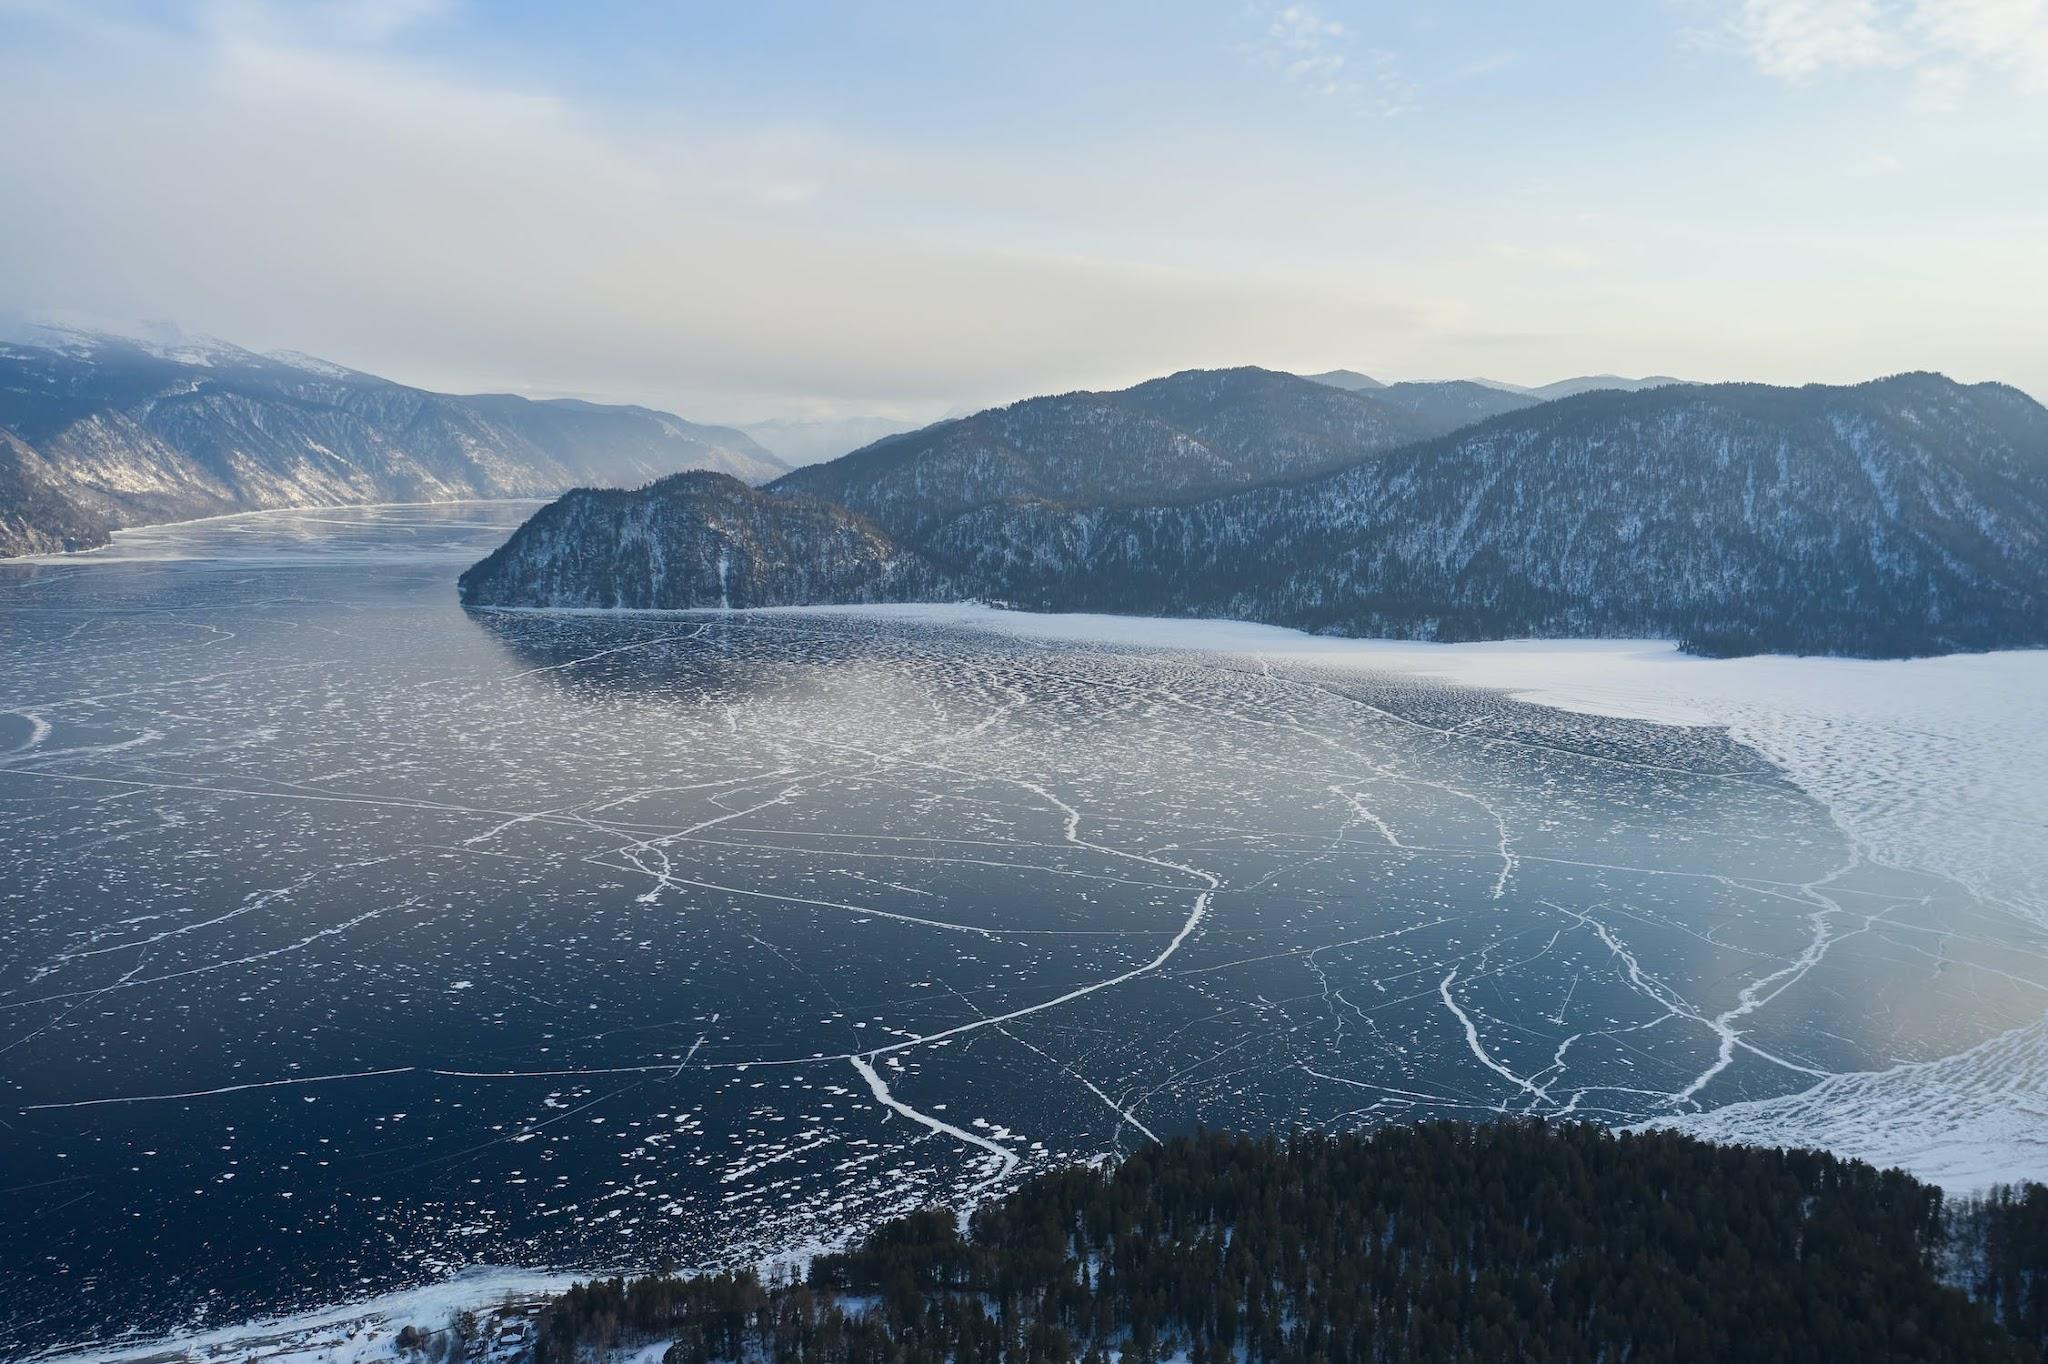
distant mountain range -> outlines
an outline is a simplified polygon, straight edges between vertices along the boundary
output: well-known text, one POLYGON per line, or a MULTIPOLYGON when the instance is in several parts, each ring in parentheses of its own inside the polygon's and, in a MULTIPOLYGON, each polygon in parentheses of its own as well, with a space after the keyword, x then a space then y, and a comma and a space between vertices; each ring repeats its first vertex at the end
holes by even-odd
POLYGON ((871 416, 834 419, 774 420, 743 424, 738 428, 790 466, 797 467, 833 459, 892 435, 917 429, 918 424, 889 418, 871 416))
POLYGON ((664 483, 576 513, 551 507, 462 580, 471 605, 690 607, 973 596, 1042 609, 1239 617, 1335 633, 1445 639, 1563 635, 1679 637, 1693 649, 1903 655, 2048 643, 2048 411, 2013 388, 1911 373, 1855 386, 1669 385, 1593 391, 1548 402, 1508 393, 1508 409, 1461 424, 1450 410, 1486 385, 1396 385, 1355 391, 1265 370, 1184 373, 1118 393, 1040 398, 883 442, 752 491, 707 480, 664 483), (820 517, 863 547, 831 580, 802 583, 780 576, 820 517), (675 552, 701 562, 747 563, 751 587, 711 592, 702 571, 654 570, 675 552))
POLYGON ((1665 376, 1651 376, 1632 378, 1614 375, 1595 375, 1568 378, 1532 388, 1489 379, 1480 379, 1473 381, 1495 388, 1545 401, 1603 390, 1634 392, 1655 388, 1687 384, 1691 381, 1665 376))
POLYGON ((61 332, 42 344, 0 344, 0 556, 88 547, 103 543, 116 527, 283 506, 547 496, 584 484, 635 485, 680 470, 708 467, 755 482, 782 474, 789 466, 745 434, 644 408, 500 395, 455 396, 430 392, 294 354, 263 355, 220 343, 162 346, 116 337, 61 332))
MULTIPOLYGON (((1636 391, 1690 382, 1668 376, 1650 376, 1634 379, 1615 375, 1593 375, 1568 378, 1533 387, 1524 386, 1491 379, 1477 378, 1466 382, 1507 393, 1521 395, 1535 401, 1546 401, 1598 390, 1636 391)), ((1391 386, 1357 371, 1339 369, 1301 377, 1330 386, 1354 392, 1383 390, 1391 386)))
POLYGON ((435 394, 292 352, 258 353, 216 341, 157 342, 48 328, 29 342, 0 343, 0 556, 98 546, 116 527, 281 506, 553 495, 578 485, 637 486, 672 472, 708 468, 760 484, 795 468, 820 467, 782 487, 840 501, 914 537, 942 518, 986 501, 1020 497, 1091 506, 1173 500, 1332 470, 1364 454, 1397 447, 1559 395, 1596 387, 1635 388, 1673 381, 1595 376, 1528 390, 1485 380, 1385 383, 1345 369, 1311 377, 1315 385, 1368 400, 1367 406, 1258 393, 1289 377, 1256 370, 1190 372, 1122 391, 1042 397, 921 427, 885 418, 765 421, 740 428, 703 425, 645 408, 512 396, 435 394), (1212 398, 1193 390, 1223 384, 1212 398))
POLYGON ((1381 381, 1355 371, 1344 369, 1337 369, 1317 374, 1301 376, 1315 382, 1353 392, 1362 392, 1381 389, 1387 386, 1381 381))

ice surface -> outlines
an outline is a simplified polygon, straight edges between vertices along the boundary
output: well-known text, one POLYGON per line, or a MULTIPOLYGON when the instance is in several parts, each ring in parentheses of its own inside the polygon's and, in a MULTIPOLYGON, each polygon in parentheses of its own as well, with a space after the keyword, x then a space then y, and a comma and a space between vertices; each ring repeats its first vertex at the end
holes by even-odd
MULTIPOLYGON (((1035 639, 1243 653, 1270 660, 1439 677, 1571 711, 1674 725, 1715 725, 1763 754, 1826 806, 1847 837, 1872 860, 1889 866, 1937 870, 2013 915, 2048 924, 2048 651, 2022 651, 1902 661, 1767 657, 1715 660, 1688 657, 1663 641, 1522 641, 1457 645, 1331 639, 1242 622, 1033 615, 966 605, 871 608, 1035 639)), ((1830 1078, 1803 1093, 1662 1121, 1716 1139, 1818 1145, 1882 1165, 1899 1165, 1960 1192, 2048 1173, 2048 1020, 2036 1020, 1955 1057, 1830 1078)))
POLYGON ((1412 1116, 1540 1112, 1827 1144, 1962 1183, 2045 1170, 2036 1139, 2048 974, 2040 867, 2042 654, 1890 664, 1680 658, 1662 644, 1383 646, 1224 623, 1032 616, 967 607, 643 615, 460 612, 450 581, 517 521, 520 507, 270 514, 137 534, 88 559, 0 567, 0 1219, 1 1352, 149 1349, 162 1337, 416 1288, 480 1264, 574 1271, 753 1259, 838 1239, 871 1219, 1196 1126, 1352 1128, 1412 1116))

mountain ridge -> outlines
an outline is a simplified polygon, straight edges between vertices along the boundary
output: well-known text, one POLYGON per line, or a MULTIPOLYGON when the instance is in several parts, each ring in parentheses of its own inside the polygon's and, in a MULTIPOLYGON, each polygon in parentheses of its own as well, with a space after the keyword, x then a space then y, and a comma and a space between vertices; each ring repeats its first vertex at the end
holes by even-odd
POLYGON ((265 355, 217 341, 167 345, 85 333, 57 333, 51 345, 0 343, 0 555, 61 551, 102 545, 118 527, 277 507, 554 495, 584 482, 639 483, 679 469, 709 465, 759 480, 784 472, 788 466, 737 430, 700 425, 655 409, 503 394, 445 395, 292 353, 265 355))
POLYGON ((1735 385, 1590 393, 1511 413, 1307 483, 1255 490, 1180 510, 1050 512, 960 520, 926 549, 966 583, 997 581, 1005 598, 1045 609, 1235 616, 1330 633, 1444 639, 1588 635, 1677 637, 1699 652, 1937 653, 2048 641, 2048 412, 2016 389, 1912 373, 1847 387, 1735 385), (1939 417, 1951 445, 1915 501, 1903 497, 1929 452, 1914 432, 1939 417), (2020 427, 2009 439, 1998 428, 2008 416, 2020 427))
MULTIPOLYGON (((2048 644, 2048 411, 2015 388, 1913 372, 1846 386, 1697 385, 1596 391, 1500 413, 1446 434, 1364 454, 1333 470, 1278 475, 1234 490, 1150 502, 1065 500, 1040 493, 909 505, 884 497, 874 521, 923 568, 860 586, 853 600, 908 600, 921 593, 999 600, 1035 609, 1241 618, 1329 633, 1446 640, 1565 635, 1677 637, 1696 652, 1814 652, 1888 656, 2048 644)), ((547 594, 513 577, 482 573, 467 582, 473 603, 548 605, 547 594)), ((793 478, 766 489, 747 534, 768 536, 793 478)), ((603 541, 567 547, 596 575, 608 571, 603 541)), ((839 482, 861 496, 859 455, 837 462, 839 482)), ((684 593, 646 604, 677 607, 707 604, 684 593)))
POLYGON ((494 605, 490 585, 504 581, 539 582, 552 605, 587 609, 659 609, 678 598, 716 607, 796 605, 815 600, 901 601, 948 588, 922 557, 896 544, 879 526, 842 507, 805 496, 768 494, 716 471, 690 471, 669 476, 638 490, 576 488, 542 509, 491 555, 461 575, 456 588, 465 605, 494 605), (584 558, 573 547, 596 540, 613 548, 608 560, 584 558))
POLYGON ((1324 472, 1373 453, 1446 432, 1472 419, 1463 410, 1481 390, 1444 395, 1428 384, 1355 394, 1278 371, 1247 366, 1220 370, 1185 370, 1115 391, 1078 391, 1034 397, 886 438, 824 464, 798 469, 768 485, 775 492, 797 492, 836 501, 877 521, 893 534, 915 538, 946 518, 991 503, 1027 498, 1096 506, 1182 499, 1254 484, 1324 472))

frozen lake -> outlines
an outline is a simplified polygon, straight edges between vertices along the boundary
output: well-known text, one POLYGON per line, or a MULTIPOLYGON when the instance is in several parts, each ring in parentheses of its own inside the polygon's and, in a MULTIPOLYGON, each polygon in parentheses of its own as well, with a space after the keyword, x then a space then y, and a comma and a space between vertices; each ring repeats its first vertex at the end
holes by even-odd
POLYGON ((270 514, 125 534, 112 550, 69 563, 0 566, 0 1355, 129 1333, 147 1337, 400 1288, 479 1264, 591 1268, 760 1254, 1195 1124, 1263 1129, 1509 1112, 1684 1123, 1723 1135, 1822 1141, 1952 1178, 2047 1173, 2048 910, 2041 877, 2042 655, 1882 665, 1678 660, 1626 645, 1448 650, 1335 644, 1260 629, 1012 618, 965 609, 648 616, 464 614, 452 582, 531 508, 474 506, 270 514))

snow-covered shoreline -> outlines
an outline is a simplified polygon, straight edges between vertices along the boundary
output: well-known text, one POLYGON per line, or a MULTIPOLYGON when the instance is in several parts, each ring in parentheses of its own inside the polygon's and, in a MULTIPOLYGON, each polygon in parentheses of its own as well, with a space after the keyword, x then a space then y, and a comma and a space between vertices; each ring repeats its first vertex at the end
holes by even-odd
POLYGON ((1711 659, 1685 654, 1667 640, 1520 640, 1449 644, 1324 636, 1243 621, 1029 613, 970 604, 763 608, 734 614, 761 616, 870 616, 979 630, 1052 643, 1242 655, 1272 663, 1429 676, 1576 713, 1683 726, 1719 725, 1786 771, 1875 856, 1946 874, 2035 918, 2048 930, 2048 855, 1951 827, 1960 819, 2048 831, 2048 650, 2018 650, 1898 660, 1772 655, 1711 659), (1938 833, 1928 827, 1930 811, 1940 816, 1938 833))
POLYGON ((108 543, 80 549, 0 557, 0 566, 25 565, 65 565, 181 561, 195 556, 139 553, 138 542, 158 533, 246 520, 344 512, 364 512, 519 505, 542 506, 545 498, 469 498, 413 502, 319 503, 255 509, 173 521, 147 522, 112 529, 108 543))
POLYGON ((397 1358, 396 1337, 407 1325, 440 1331, 463 1310, 486 1316, 507 1306, 527 1310, 577 1282, 602 1275, 499 1267, 478 1267, 430 1284, 303 1312, 157 1338, 98 1344, 61 1345, 35 1354, 31 1359, 69 1364, 137 1364, 141 1361, 241 1361, 254 1358, 272 1364, 366 1364, 397 1358))

